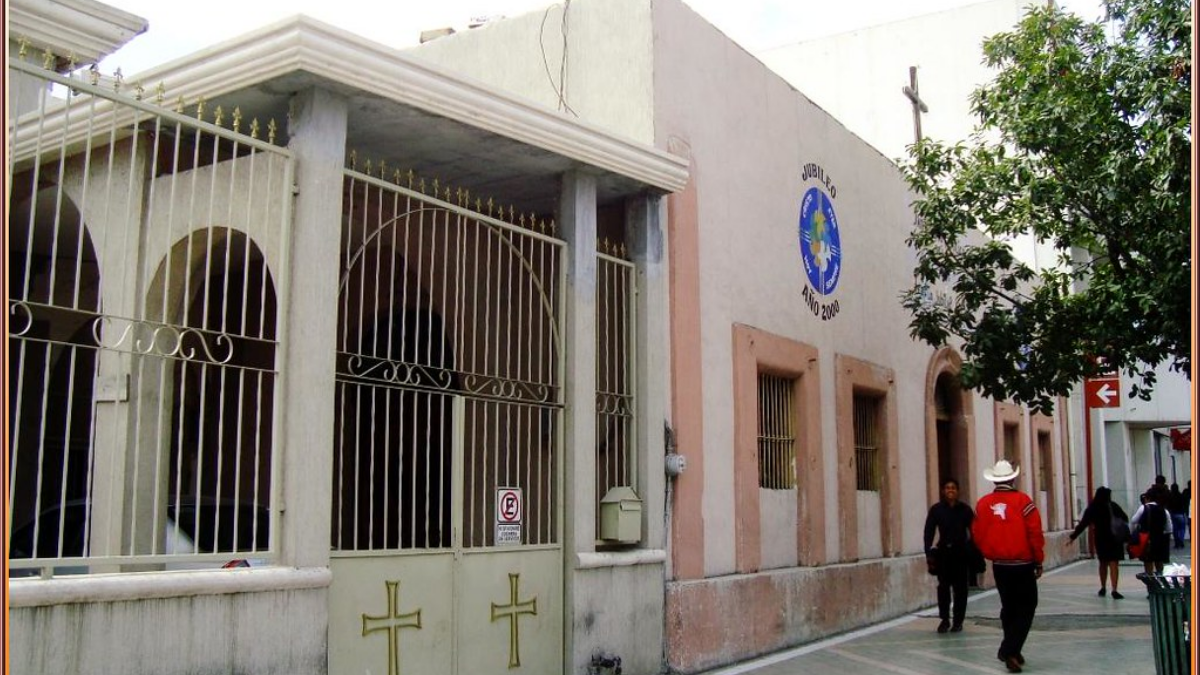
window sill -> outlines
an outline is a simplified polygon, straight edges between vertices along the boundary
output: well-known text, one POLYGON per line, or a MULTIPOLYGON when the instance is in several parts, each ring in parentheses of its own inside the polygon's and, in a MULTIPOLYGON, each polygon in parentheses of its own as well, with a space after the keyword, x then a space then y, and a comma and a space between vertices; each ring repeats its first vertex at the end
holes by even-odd
POLYGON ((577 553, 576 569, 591 569, 626 566, 661 564, 666 562, 666 551, 662 549, 636 549, 627 551, 613 552, 585 552, 577 553))

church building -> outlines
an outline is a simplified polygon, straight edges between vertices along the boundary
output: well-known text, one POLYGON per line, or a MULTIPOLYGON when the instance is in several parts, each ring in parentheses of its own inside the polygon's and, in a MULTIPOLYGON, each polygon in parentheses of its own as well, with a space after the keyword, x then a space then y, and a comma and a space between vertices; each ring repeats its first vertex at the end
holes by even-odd
MULTIPOLYGON (((8 468, 10 664, 13 673, 202 673, 501 675, 697 673, 916 611, 935 598, 922 553, 922 523, 944 477, 956 477, 972 502, 987 488, 981 469, 1004 457, 1023 467, 1018 486, 1036 497, 1048 534, 1048 566, 1073 558, 1066 423, 959 387, 960 353, 914 342, 898 294, 911 283, 911 195, 895 165, 678 0, 576 0, 399 50, 299 15, 126 78, 91 71, 39 0, 15 0, 8 66, 8 468)), ((118 47, 145 24, 92 0, 72 0, 71 15, 118 47)))

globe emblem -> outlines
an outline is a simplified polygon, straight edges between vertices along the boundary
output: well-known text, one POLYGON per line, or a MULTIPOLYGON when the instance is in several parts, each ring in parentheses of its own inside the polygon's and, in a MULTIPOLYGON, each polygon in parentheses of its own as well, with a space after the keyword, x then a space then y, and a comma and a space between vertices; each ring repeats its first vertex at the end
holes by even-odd
POLYGON ((808 280, 813 289, 822 295, 829 295, 834 291, 839 281, 842 261, 838 223, 831 201, 826 193, 814 186, 806 192, 802 201, 799 223, 799 240, 803 262, 808 280))

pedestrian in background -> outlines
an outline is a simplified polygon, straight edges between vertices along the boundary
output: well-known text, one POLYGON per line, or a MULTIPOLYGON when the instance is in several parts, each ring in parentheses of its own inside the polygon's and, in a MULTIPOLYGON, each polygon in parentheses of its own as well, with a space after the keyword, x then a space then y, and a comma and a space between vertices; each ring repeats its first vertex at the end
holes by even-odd
POLYGON ((972 529, 974 542, 986 558, 993 562, 993 573, 1001 605, 1000 615, 1003 632, 1003 637, 997 656, 1010 672, 1021 672, 1025 661, 1022 650, 1031 628, 1038 602, 1038 580, 1043 573, 1044 537, 1039 511, 1031 498, 1015 488, 1014 482, 1021 470, 1006 460, 1000 460, 982 473, 985 479, 995 484, 995 490, 977 501, 972 529))
POLYGON ((971 507, 959 500, 959 485, 956 479, 949 478, 943 481, 941 488, 941 499, 929 509, 924 530, 924 548, 931 573, 935 573, 938 581, 937 596, 940 622, 937 628, 937 633, 960 632, 963 628, 971 569, 970 550, 970 529, 974 514, 971 507), (938 538, 934 545, 935 533, 938 538))
POLYGON ((1102 486, 1097 488, 1093 498, 1086 508, 1069 538, 1073 543, 1088 526, 1093 526, 1093 540, 1099 568, 1100 589, 1097 594, 1103 598, 1107 592, 1107 579, 1111 577, 1112 598, 1123 599, 1124 595, 1119 592, 1119 562, 1125 558, 1125 546, 1129 539, 1130 531, 1129 517, 1118 504, 1112 501, 1110 488, 1102 486))
POLYGON ((1143 563, 1145 573, 1161 574, 1165 564, 1170 561, 1170 544, 1172 532, 1172 520, 1166 505, 1169 499, 1169 493, 1163 486, 1156 484, 1147 491, 1145 501, 1134 514, 1131 520, 1131 528, 1135 533, 1146 532, 1149 536, 1149 543, 1140 558, 1143 563))
POLYGON ((1184 548, 1184 541, 1187 537, 1187 508, 1186 501, 1177 483, 1172 483, 1170 487, 1169 501, 1167 507, 1171 515, 1174 546, 1176 548, 1184 548))

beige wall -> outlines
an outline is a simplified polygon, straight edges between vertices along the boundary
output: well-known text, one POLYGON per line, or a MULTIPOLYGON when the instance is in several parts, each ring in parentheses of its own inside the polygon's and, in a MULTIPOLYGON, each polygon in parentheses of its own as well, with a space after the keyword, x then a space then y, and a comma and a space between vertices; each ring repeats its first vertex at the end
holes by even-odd
POLYGON ((408 51, 411 56, 533 101, 547 107, 645 143, 653 143, 652 74, 648 59, 652 41, 649 3, 642 0, 607 0, 603 3, 571 3, 567 9, 567 27, 565 87, 562 68, 564 59, 563 20, 564 3, 435 40, 408 51))

